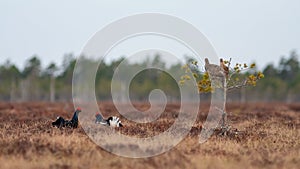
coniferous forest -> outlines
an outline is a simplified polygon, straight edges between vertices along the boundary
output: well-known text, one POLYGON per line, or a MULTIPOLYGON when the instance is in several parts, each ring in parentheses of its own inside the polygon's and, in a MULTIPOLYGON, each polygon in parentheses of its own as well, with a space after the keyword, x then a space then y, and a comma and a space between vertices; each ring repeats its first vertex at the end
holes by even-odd
MULTIPOLYGON (((59 65, 52 63, 45 67, 40 66, 42 65, 40 57, 36 55, 27 60, 22 69, 18 67, 13 63, 8 60, 0 65, 0 101, 20 102, 25 101, 71 101, 72 97, 72 80, 73 72, 76 62, 76 57, 70 53, 63 56, 63 62, 59 65)), ((263 101, 269 102, 272 101, 278 101, 290 103, 300 101, 300 70, 299 57, 296 51, 292 51, 286 56, 282 56, 280 60, 273 64, 268 64, 261 70, 265 77, 259 81, 255 87, 248 87, 245 89, 238 89, 228 94, 228 101, 240 101, 244 102, 263 101)), ((139 73, 137 75, 130 84, 130 97, 134 100, 147 100, 149 92, 158 87, 172 97, 172 101, 180 99, 178 89, 178 83, 171 78, 167 73, 155 70, 147 70, 139 73)), ((111 100, 111 82, 114 71, 123 58, 109 62, 101 62, 98 69, 95 82, 96 84, 96 95, 99 100, 111 100)), ((154 59, 147 60, 141 63, 128 63, 128 66, 141 66, 150 64, 146 62, 155 62, 164 66, 165 63, 161 60, 159 55, 156 55, 154 59)), ((183 73, 181 64, 173 64, 165 69, 176 70, 183 73)), ((204 94, 203 100, 207 99, 204 94)))

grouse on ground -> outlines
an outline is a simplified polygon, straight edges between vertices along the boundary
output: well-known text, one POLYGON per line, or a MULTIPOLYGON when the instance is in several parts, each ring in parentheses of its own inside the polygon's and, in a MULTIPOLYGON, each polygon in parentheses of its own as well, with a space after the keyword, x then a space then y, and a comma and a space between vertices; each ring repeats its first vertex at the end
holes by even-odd
POLYGON ((96 118, 95 123, 98 124, 107 125, 113 127, 123 127, 122 123, 121 122, 118 117, 114 116, 109 117, 108 119, 104 119, 102 115, 98 112, 97 112, 95 116, 96 118))
POLYGON ((66 120, 63 118, 59 116, 58 116, 56 120, 57 121, 52 122, 52 126, 55 127, 59 128, 64 127, 65 127, 66 120))
POLYGON ((79 109, 78 107, 75 111, 73 116, 71 120, 65 120, 63 117, 59 116, 57 117, 56 121, 52 122, 52 126, 55 127, 59 128, 64 127, 77 128, 78 126, 78 115, 81 111, 80 107, 79 109))

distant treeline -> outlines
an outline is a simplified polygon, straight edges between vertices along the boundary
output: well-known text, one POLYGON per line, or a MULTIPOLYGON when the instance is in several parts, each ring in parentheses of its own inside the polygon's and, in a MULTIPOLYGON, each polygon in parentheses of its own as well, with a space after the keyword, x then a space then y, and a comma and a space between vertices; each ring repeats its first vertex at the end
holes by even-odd
MULTIPOLYGON (((72 83, 73 71, 76 63, 76 59, 72 54, 64 55, 63 63, 58 67, 55 63, 51 63, 45 68, 41 68, 41 61, 38 56, 34 56, 25 62, 25 66, 23 70, 19 69, 16 65, 8 61, 0 66, 0 101, 72 101, 72 83)), ((288 57, 282 57, 279 62, 278 66, 271 64, 267 65, 262 71, 266 77, 258 82, 256 87, 249 87, 245 89, 238 89, 228 94, 228 101, 276 101, 293 102, 300 101, 300 67, 297 53, 293 50, 288 57)), ((149 93, 154 89, 159 88, 165 92, 169 101, 176 101, 180 99, 180 94, 177 82, 169 75, 164 71, 154 70, 146 70, 139 73, 134 78, 130 84, 130 98, 133 100, 148 100, 149 93)), ((96 95, 99 100, 111 100, 111 82, 114 72, 123 59, 121 58, 108 63, 101 62, 98 69, 95 81, 96 90, 95 88, 96 95)), ((181 64, 176 64, 166 67, 166 64, 161 60, 159 55, 156 55, 153 60, 149 59, 141 63, 127 63, 129 67, 139 66, 142 67, 149 64, 158 64, 170 71, 185 74, 181 64)), ((209 94, 203 94, 202 99, 209 99, 209 94)))

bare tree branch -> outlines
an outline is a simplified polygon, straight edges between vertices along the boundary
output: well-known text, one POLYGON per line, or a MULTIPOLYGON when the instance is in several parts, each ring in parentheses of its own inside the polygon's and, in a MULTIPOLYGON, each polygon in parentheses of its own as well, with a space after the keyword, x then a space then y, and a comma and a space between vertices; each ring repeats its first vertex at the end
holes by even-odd
POLYGON ((238 84, 228 87, 227 86, 227 91, 234 89, 242 88, 243 87, 247 86, 247 80, 244 80, 242 84, 238 84))

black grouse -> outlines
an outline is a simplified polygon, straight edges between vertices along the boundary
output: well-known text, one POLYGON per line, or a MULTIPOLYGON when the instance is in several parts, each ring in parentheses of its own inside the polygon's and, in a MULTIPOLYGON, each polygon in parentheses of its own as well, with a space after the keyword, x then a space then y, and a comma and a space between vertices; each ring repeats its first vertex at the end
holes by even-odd
POLYGON ((122 123, 121 122, 118 117, 114 116, 107 118, 109 119, 104 119, 102 115, 98 112, 97 112, 95 116, 96 118, 95 123, 98 124, 107 125, 113 127, 123 127, 122 123))
POLYGON ((55 127, 59 128, 63 127, 67 127, 76 128, 78 127, 78 114, 81 112, 81 108, 77 108, 75 111, 73 116, 71 120, 66 120, 60 116, 57 117, 56 121, 52 122, 52 126, 55 127))

